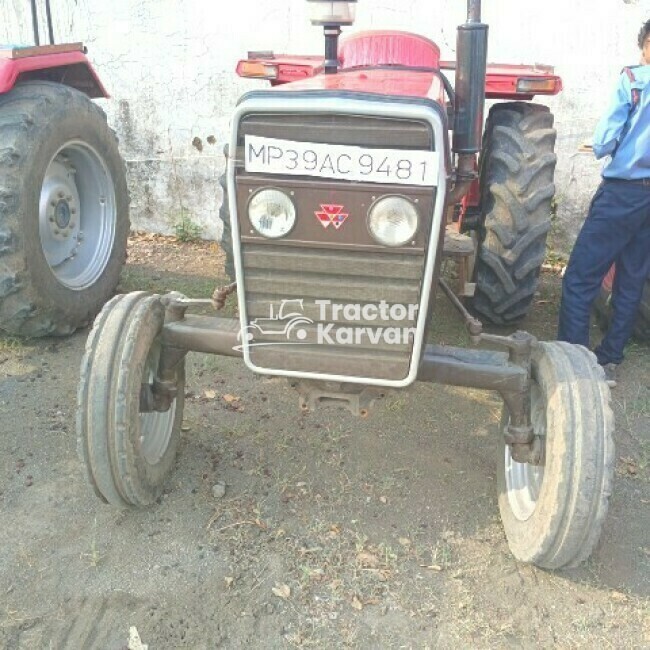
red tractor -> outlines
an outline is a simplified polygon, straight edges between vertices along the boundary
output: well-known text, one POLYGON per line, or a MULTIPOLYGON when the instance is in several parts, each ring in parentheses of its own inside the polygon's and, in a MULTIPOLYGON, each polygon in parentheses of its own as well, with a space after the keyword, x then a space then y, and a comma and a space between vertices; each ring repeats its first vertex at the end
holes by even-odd
MULTIPOLYGON (((562 82, 549 66, 500 65, 486 66, 484 98, 507 101, 492 106, 483 133, 475 128, 470 149, 483 146, 477 163, 475 153, 465 153, 455 145, 454 150, 459 156, 454 192, 450 200, 448 253, 463 257, 462 279, 473 280, 469 284, 461 282, 458 291, 478 314, 494 324, 511 324, 521 321, 531 307, 546 249, 546 239, 551 226, 552 202, 555 192, 553 180, 556 161, 554 119, 548 108, 529 101, 536 95, 557 95, 562 89, 562 82), (459 237, 458 233, 472 236, 459 237)), ((339 49, 339 61, 348 74, 356 70, 354 89, 375 91, 377 86, 392 83, 397 75, 400 79, 393 91, 396 97, 424 96, 437 101, 452 115, 456 94, 443 72, 456 70, 456 62, 441 60, 438 45, 420 36, 392 31, 374 31, 354 35, 344 41, 339 49), (362 68, 374 72, 370 78, 362 72, 362 68)), ((323 58, 275 55, 268 53, 250 53, 249 58, 238 63, 237 71, 240 76, 269 79, 273 87, 288 84, 284 89, 314 88, 324 69, 323 58)), ((227 211, 220 212, 224 227, 224 246, 228 255, 227 271, 235 277, 227 211)), ((457 146, 461 136, 455 123, 454 140, 457 146)), ((459 85, 456 93, 473 92, 459 85)), ((459 56, 472 56, 473 52, 460 52, 459 56)), ((462 114, 458 111, 455 120, 461 120, 462 114)))
POLYGON ((384 394, 424 381, 497 391, 504 400, 497 465, 500 512, 510 547, 517 559, 550 568, 576 565, 590 554, 599 539, 613 482, 613 417, 604 373, 589 350, 565 343, 541 342, 523 331, 507 336, 488 334, 439 274, 443 255, 472 258, 476 240, 480 249, 473 273, 461 287, 467 295, 475 283, 474 310, 507 324, 520 318, 530 306, 542 262, 553 194, 554 142, 553 118, 546 107, 527 103, 536 94, 557 94, 562 82, 549 68, 486 64, 488 27, 481 22, 481 1, 469 0, 467 21, 458 28, 457 63, 439 61, 439 48, 425 37, 399 32, 365 32, 338 43, 341 26, 352 24, 356 0, 309 0, 313 23, 325 27, 325 57, 274 56, 270 53, 252 54, 238 65, 239 75, 270 79, 273 87, 244 94, 232 118, 221 216, 232 284, 215 290, 212 300, 191 299, 175 292, 162 296, 138 292, 112 298, 95 321, 82 363, 77 419, 79 446, 91 485, 102 500, 118 507, 142 507, 156 502, 173 467, 180 436, 185 382, 184 359, 188 351, 240 357, 254 373, 284 377, 297 389, 300 408, 307 413, 321 402, 337 402, 363 418, 384 394), (464 318, 472 342, 500 350, 471 350, 427 343, 436 337, 438 321, 433 295, 439 285, 464 318), (237 291, 239 318, 188 314, 195 307, 222 306, 227 294, 237 291), (518 100, 493 107, 482 134, 485 97, 518 100), (280 315, 301 319, 297 327, 288 327, 280 315), (453 87, 444 70, 456 70, 453 87))
POLYGON ((88 60, 82 43, 55 44, 49 4, 46 0, 49 44, 40 45, 36 2, 31 3, 35 46, 0 45, 0 330, 29 337, 67 334, 90 322, 114 291, 126 256, 126 241, 129 229, 129 203, 124 163, 119 154, 117 138, 108 126, 104 111, 90 99, 109 97, 88 60))

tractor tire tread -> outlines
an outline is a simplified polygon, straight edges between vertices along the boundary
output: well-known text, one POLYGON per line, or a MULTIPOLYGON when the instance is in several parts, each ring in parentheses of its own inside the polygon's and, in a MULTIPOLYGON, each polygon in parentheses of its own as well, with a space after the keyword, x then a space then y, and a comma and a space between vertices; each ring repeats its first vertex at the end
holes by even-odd
MULTIPOLYGON (((29 165, 35 148, 39 146, 41 133, 47 128, 54 116, 76 111, 80 114, 86 112, 100 118, 103 124, 103 136, 117 151, 118 139, 113 130, 108 127, 105 112, 82 92, 58 83, 43 81, 32 81, 17 85, 7 94, 0 96, 0 330, 30 338, 68 335, 78 328, 87 325, 117 284, 117 277, 108 291, 106 286, 97 287, 103 281, 103 276, 93 285, 102 303, 93 305, 82 315, 71 316, 66 307, 56 304, 39 291, 39 283, 25 258, 23 247, 24 239, 20 200, 23 181, 29 174, 29 165)), ((113 250, 121 265, 126 260, 126 239, 129 231, 128 210, 128 192, 124 186, 124 210, 118 210, 118 219, 123 219, 116 227, 117 232, 113 250)), ((123 159, 117 155, 114 160, 119 161, 119 174, 125 179, 126 171, 123 159)))
POLYGON ((557 158, 554 152, 556 133, 553 127, 553 116, 547 107, 523 102, 496 104, 491 110, 487 121, 481 164, 482 203, 485 215, 474 273, 476 288, 472 306, 479 315, 494 324, 505 325, 513 324, 524 318, 532 304, 546 250, 546 240, 551 227, 551 204, 555 191, 553 176, 557 158))
POLYGON ((96 319, 85 348, 77 397, 77 421, 78 453, 86 469, 88 479, 96 494, 105 502, 120 508, 142 507, 152 504, 159 496, 168 473, 172 467, 179 440, 183 406, 184 382, 183 366, 179 366, 177 381, 178 393, 171 436, 159 468, 149 476, 142 474, 134 457, 135 449, 133 438, 139 430, 133 416, 133 381, 139 381, 145 354, 142 344, 150 345, 164 321, 164 308, 158 295, 140 291, 117 296, 107 303, 96 319))
MULTIPOLYGON (((549 488, 539 490, 539 499, 534 512, 526 521, 516 519, 509 508, 503 464, 499 461, 499 505, 509 544, 516 558, 550 570, 577 566, 591 555, 600 538, 612 490, 615 459, 613 437, 614 424, 610 392, 594 354, 585 348, 561 342, 545 342, 539 344, 533 359, 534 373, 546 399, 546 423, 551 429, 547 434, 545 471, 543 481, 549 488)), ((503 452, 502 441, 499 454, 503 452)))

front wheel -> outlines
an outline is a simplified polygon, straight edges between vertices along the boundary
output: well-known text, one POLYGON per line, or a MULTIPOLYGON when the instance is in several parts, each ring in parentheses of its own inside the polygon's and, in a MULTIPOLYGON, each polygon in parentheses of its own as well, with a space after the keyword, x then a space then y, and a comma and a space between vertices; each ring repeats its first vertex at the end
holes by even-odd
POLYGON ((140 292, 117 296, 107 303, 98 316, 88 339, 82 363, 77 405, 77 429, 79 449, 90 482, 96 493, 103 501, 119 507, 152 505, 160 495, 173 466, 180 438, 184 401, 184 360, 175 365, 173 393, 168 391, 167 399, 156 398, 158 372, 162 349, 159 336, 164 322, 164 308, 159 296, 140 292))
POLYGON ((539 466, 516 462, 502 436, 499 447, 497 480, 499 508, 509 546, 516 559, 550 569, 575 566, 587 558, 598 542, 606 514, 613 481, 614 450, 613 437, 613 415, 610 406, 610 394, 603 373, 593 354, 583 347, 559 342, 542 342, 537 345, 532 360, 531 413, 535 434, 541 436, 544 447, 544 463, 539 466))

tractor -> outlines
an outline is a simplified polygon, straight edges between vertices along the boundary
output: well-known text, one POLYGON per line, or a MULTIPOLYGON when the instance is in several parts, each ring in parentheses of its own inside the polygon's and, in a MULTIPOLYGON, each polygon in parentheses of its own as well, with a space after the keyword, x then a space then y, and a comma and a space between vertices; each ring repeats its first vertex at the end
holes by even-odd
POLYGON ((339 404, 356 415, 367 418, 377 401, 418 381, 496 391, 504 401, 496 460, 499 509, 509 547, 517 560, 552 569, 576 565, 589 556, 599 539, 613 483, 613 416, 604 372, 588 349, 560 342, 541 342, 522 330, 506 335, 485 333, 476 312, 497 323, 514 323, 529 309, 541 267, 553 193, 554 143, 553 117, 547 108, 527 102, 536 95, 559 93, 562 81, 546 66, 487 65, 488 26, 481 21, 481 0, 467 0, 467 20, 457 29, 457 62, 441 62, 439 48, 428 38, 400 31, 368 31, 338 41, 343 27, 353 24, 357 0, 308 0, 313 24, 324 28, 325 56, 281 56, 268 52, 251 53, 237 65, 239 75, 271 80, 271 88, 249 91, 240 98, 232 117, 221 211, 228 268, 234 282, 216 289, 211 299, 134 292, 114 297, 98 315, 87 342, 78 391, 77 429, 80 453, 90 483, 99 498, 115 507, 134 508, 155 504, 172 470, 180 439, 185 390, 185 357, 188 350, 241 358, 252 373, 286 378, 297 393, 299 407, 306 414, 324 403, 339 404), (433 295, 439 286, 462 316, 475 350, 435 344, 438 317, 433 295), (469 262, 459 287, 452 288, 440 271, 443 256, 469 262), (223 305, 228 295, 237 292, 238 318, 190 312, 223 305), (512 100, 492 108, 483 134, 485 97, 512 100), (291 300, 290 318, 300 318, 300 325, 290 329, 279 315, 291 300), (454 70, 453 85, 444 73, 454 70))
POLYGON ((86 48, 80 43, 55 44, 49 0, 45 1, 48 44, 40 44, 39 19, 35 0, 31 0, 34 45, 0 45, 0 329, 9 334, 30 337, 68 334, 90 322, 115 290, 126 255, 126 243, 129 230, 129 201, 124 163, 120 155, 116 135, 108 126, 105 113, 92 99, 109 97, 86 55, 86 48))

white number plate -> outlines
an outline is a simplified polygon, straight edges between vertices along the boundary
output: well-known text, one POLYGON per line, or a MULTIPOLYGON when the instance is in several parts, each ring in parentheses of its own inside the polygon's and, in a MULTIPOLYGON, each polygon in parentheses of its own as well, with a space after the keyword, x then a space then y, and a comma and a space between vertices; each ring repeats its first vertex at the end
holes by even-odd
POLYGON ((439 152, 386 149, 372 149, 354 146, 348 146, 292 141, 246 135, 245 140, 245 171, 250 172, 258 172, 270 174, 315 176, 317 177, 375 183, 432 186, 437 186, 439 167, 439 152))

